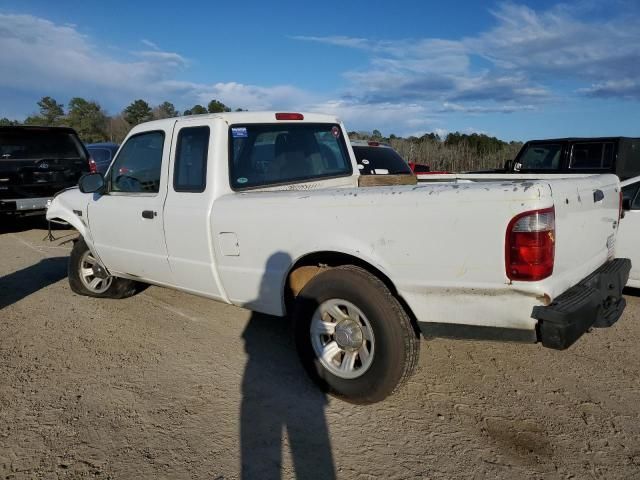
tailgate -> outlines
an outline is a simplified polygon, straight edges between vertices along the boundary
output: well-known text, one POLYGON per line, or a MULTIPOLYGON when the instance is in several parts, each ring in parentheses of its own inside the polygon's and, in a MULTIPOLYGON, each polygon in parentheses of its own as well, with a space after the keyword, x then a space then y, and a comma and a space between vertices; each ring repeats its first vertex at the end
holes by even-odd
POLYGON ((568 178, 548 181, 554 201, 556 220, 556 245, 554 271, 554 296, 562 292, 590 274, 609 259, 614 257, 617 228, 619 219, 620 197, 620 188, 618 176, 606 174, 580 178, 568 178))

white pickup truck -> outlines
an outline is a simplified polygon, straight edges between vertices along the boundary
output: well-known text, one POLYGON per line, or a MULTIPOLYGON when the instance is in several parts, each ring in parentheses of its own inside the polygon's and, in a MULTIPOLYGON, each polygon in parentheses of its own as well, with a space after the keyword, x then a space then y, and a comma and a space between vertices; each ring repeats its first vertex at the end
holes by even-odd
POLYGON ((525 179, 509 175, 507 179, 416 184, 412 176, 361 176, 343 124, 335 117, 317 114, 244 112, 165 119, 133 127, 105 176, 94 174, 83 176, 78 187, 55 196, 46 215, 51 220, 68 222, 80 232, 69 261, 69 281, 73 292, 89 296, 119 298, 133 294, 137 281, 169 287, 272 315, 292 314, 297 347, 308 373, 323 389, 355 403, 377 402, 393 392, 410 376, 417 362, 421 335, 540 343, 555 350, 567 348, 591 327, 609 326, 619 318, 626 305, 621 293, 629 275, 630 260, 613 258, 620 213, 620 183, 613 174, 567 179, 525 179))

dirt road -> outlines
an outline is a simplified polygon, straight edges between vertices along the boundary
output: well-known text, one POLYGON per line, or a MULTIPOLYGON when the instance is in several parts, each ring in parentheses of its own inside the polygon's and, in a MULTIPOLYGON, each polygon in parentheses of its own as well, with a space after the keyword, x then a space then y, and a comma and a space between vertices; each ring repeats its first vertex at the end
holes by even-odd
MULTIPOLYGON (((0 242, 0 478, 239 478, 296 478, 393 479, 416 478, 564 478, 640 479, 640 297, 628 296, 628 309, 615 327, 590 333, 568 351, 558 352, 531 345, 436 340, 423 343, 419 369, 408 386, 397 395, 375 406, 354 406, 322 395, 309 383, 297 361, 285 321, 153 286, 132 298, 118 301, 89 299, 72 294, 66 281, 66 259, 69 249, 42 240, 46 233, 38 221, 2 227, 0 242)), ((56 236, 71 234, 61 229, 56 236)))

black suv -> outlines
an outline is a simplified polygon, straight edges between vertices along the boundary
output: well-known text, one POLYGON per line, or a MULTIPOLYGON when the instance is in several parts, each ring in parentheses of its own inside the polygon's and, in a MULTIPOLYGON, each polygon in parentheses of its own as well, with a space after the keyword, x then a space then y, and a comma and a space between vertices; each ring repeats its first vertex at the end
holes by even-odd
POLYGON ((89 156, 84 146, 73 129, 65 127, 8 126, 0 128, 0 214, 11 214, 22 215, 43 213, 48 200, 58 191, 77 185, 79 178, 89 171, 89 156))
POLYGON ((602 138, 573 138, 536 140, 525 143, 514 161, 507 161, 503 172, 538 173, 615 173, 623 180, 640 175, 640 138, 618 137, 604 137, 602 138))

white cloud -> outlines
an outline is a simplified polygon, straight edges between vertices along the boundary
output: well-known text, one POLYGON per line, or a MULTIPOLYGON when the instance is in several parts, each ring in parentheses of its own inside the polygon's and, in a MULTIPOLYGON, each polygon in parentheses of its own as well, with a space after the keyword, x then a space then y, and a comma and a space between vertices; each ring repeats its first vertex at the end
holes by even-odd
POLYGON ((590 88, 576 88, 580 94, 640 99, 636 80, 640 75, 640 15, 633 7, 628 11, 619 3, 613 11, 618 15, 605 20, 595 17, 585 21, 584 15, 600 6, 582 2, 573 9, 566 5, 558 5, 545 11, 536 11, 526 6, 509 3, 501 4, 491 12, 495 19, 495 26, 475 36, 451 40, 432 38, 385 41, 341 36, 321 37, 293 37, 298 39, 363 50, 371 56, 369 68, 347 72, 345 77, 352 83, 348 96, 370 103, 383 102, 438 101, 443 102, 468 101, 501 103, 502 109, 491 107, 487 111, 509 113, 519 104, 544 102, 555 97, 553 84, 560 80, 577 84, 595 84, 590 88))
POLYGON ((147 39, 142 39, 141 42, 142 43, 148 47, 154 50, 160 50, 160 49, 157 45, 157 44, 147 39))
POLYGON ((416 104, 382 103, 372 105, 340 99, 333 99, 306 106, 308 110, 337 115, 346 125, 348 129, 355 129, 365 131, 380 130, 387 135, 392 133, 403 135, 410 131, 415 131, 419 130, 423 132, 433 130, 437 122, 425 106, 416 104))
POLYGON ((344 72, 347 88, 322 95, 288 84, 268 86, 246 84, 239 82, 192 82, 184 80, 190 66, 190 59, 177 52, 166 51, 149 38, 141 38, 139 49, 132 51, 111 50, 83 33, 80 27, 70 24, 59 24, 31 15, 0 14, 0 88, 22 94, 29 92, 66 98, 78 95, 98 100, 114 112, 138 97, 154 103, 168 100, 183 108, 217 98, 233 108, 240 107, 252 110, 283 109, 322 111, 340 116, 350 129, 381 129, 385 134, 448 130, 447 119, 543 109, 545 102, 556 101, 567 95, 590 97, 610 97, 640 100, 640 14, 636 11, 628 12, 621 6, 605 20, 584 20, 591 8, 584 0, 577 10, 561 5, 542 11, 511 3, 501 4, 493 12, 494 26, 472 37, 453 39, 428 38, 389 40, 342 36, 294 36, 294 41, 319 43, 338 48, 357 49, 370 59, 366 68, 344 72))
POLYGON ((204 105, 214 98, 220 99, 226 104, 235 108, 241 108, 255 111, 260 110, 269 110, 298 108, 314 101, 314 97, 309 93, 295 87, 287 85, 282 85, 270 87, 264 87, 233 82, 221 82, 213 84, 203 84, 183 82, 172 82, 167 85, 176 91, 186 92, 193 97, 195 101, 204 105))
POLYGON ((314 36, 308 36, 299 35, 289 37, 296 40, 317 42, 337 46, 355 48, 368 50, 370 47, 368 40, 361 38, 357 38, 345 36, 328 36, 324 37, 314 36))
POLYGON ((180 107, 200 103, 205 104, 214 97, 234 108, 238 107, 253 110, 294 109, 332 113, 338 115, 354 128, 370 129, 387 127, 397 134, 403 134, 409 129, 426 129, 433 125, 426 108, 416 104, 401 103, 377 104, 374 108, 364 103, 327 99, 291 85, 260 86, 233 82, 202 83, 176 80, 177 74, 188 67, 189 61, 179 53, 162 51, 155 43, 147 39, 140 40, 148 49, 131 52, 123 59, 107 55, 86 36, 79 32, 76 27, 61 26, 47 20, 27 15, 0 15, 0 68, 4 73, 0 78, 0 87, 39 92, 43 95, 86 96, 117 105, 118 110, 136 98, 143 98, 152 103, 158 103, 168 99, 180 107))
POLYGON ((176 76, 189 66, 189 61, 181 54, 161 50, 155 43, 147 39, 140 40, 148 49, 129 52, 126 58, 116 58, 106 54, 75 26, 58 25, 48 20, 28 15, 14 15, 0 14, 0 82, 0 88, 39 92, 43 95, 88 96, 121 108, 136 98, 143 98, 152 103, 158 103, 168 99, 180 106, 190 106, 196 103, 206 104, 214 97, 235 108, 240 107, 253 110, 297 107, 312 102, 313 96, 293 86, 283 85, 264 87, 233 82, 208 84, 175 80, 176 76))
POLYGON ((596 97, 609 98, 614 97, 626 99, 640 99, 640 80, 632 79, 624 79, 620 80, 614 80, 593 84, 592 86, 578 90, 580 92, 591 97, 596 97))
POLYGON ((47 20, 29 15, 12 15, 0 14, 0 72, 0 87, 36 91, 46 93, 79 95, 89 93, 130 100, 132 96, 147 94, 155 95, 162 93, 164 80, 169 79, 187 64, 186 59, 177 53, 154 50, 133 52, 130 58, 122 60, 107 56, 86 37, 73 27, 57 25, 47 20))
POLYGON ((492 12, 498 23, 496 27, 476 37, 463 40, 469 51, 483 56, 500 68, 525 72, 531 78, 543 78, 563 76, 579 80, 610 80, 617 77, 634 77, 640 75, 640 17, 635 12, 619 12, 619 16, 610 19, 584 20, 576 16, 576 12, 562 6, 542 12, 537 12, 525 6, 507 3, 492 12))
POLYGON ((437 134, 441 139, 445 139, 448 134, 449 134, 449 130, 441 128, 437 128, 433 130, 433 133, 437 134))
POLYGON ((448 112, 452 112, 476 114, 495 113, 513 113, 519 111, 529 111, 537 109, 534 105, 522 104, 524 105, 465 105, 448 102, 445 102, 439 112, 445 113, 448 112))

